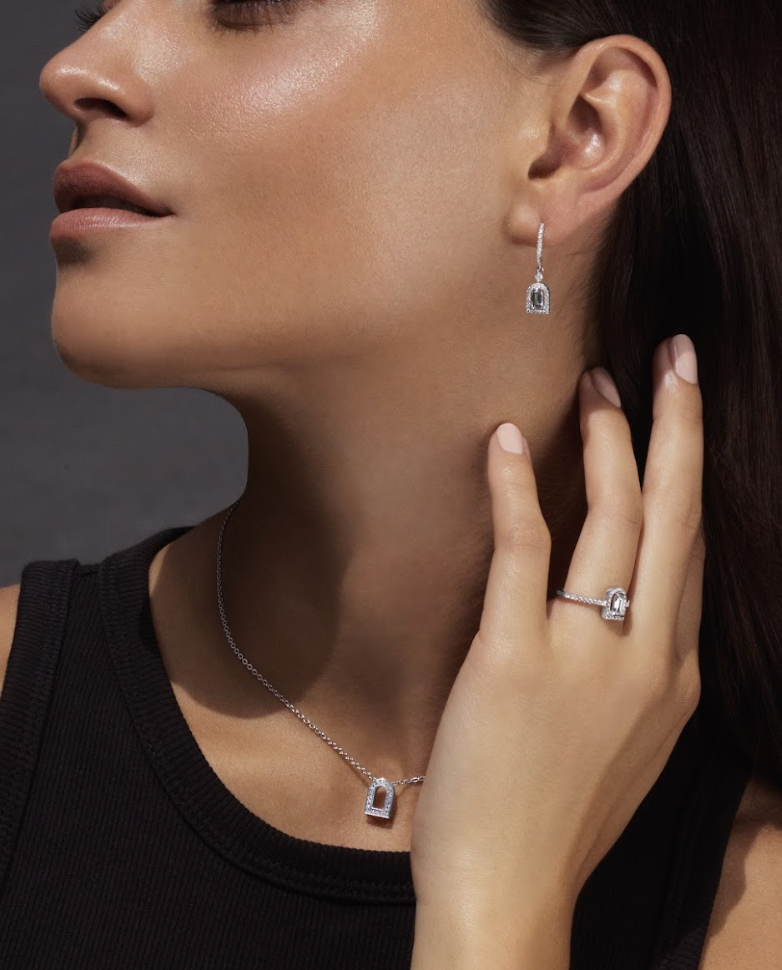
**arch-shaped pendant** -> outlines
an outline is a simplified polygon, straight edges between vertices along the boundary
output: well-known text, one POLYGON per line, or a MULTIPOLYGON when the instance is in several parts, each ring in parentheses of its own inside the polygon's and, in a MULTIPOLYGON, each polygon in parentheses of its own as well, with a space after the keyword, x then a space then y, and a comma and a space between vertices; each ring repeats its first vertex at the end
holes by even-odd
POLYGON ((389 818, 393 809, 395 798, 394 786, 386 778, 374 778, 369 787, 366 799, 365 808, 365 814, 367 815, 385 818, 389 818), (375 807, 374 803, 376 794, 377 788, 383 788, 385 793, 384 801, 382 807, 375 807))
POLYGON ((541 282, 536 282, 529 286, 527 291, 526 306, 527 313, 541 313, 546 314, 550 313, 550 291, 547 285, 541 282))

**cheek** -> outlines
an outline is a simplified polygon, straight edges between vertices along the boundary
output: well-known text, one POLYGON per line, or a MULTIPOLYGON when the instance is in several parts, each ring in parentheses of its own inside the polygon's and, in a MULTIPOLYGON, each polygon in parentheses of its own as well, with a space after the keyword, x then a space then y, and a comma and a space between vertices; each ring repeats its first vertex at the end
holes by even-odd
POLYGON ((454 91, 422 102, 393 105, 329 100, 323 88, 287 106, 279 117, 261 112, 262 121, 253 131, 237 116, 235 133, 226 137, 232 152, 213 167, 208 189, 192 220, 201 299, 206 306, 217 286, 248 326, 248 337, 257 341, 257 323, 267 335, 287 335, 293 354, 300 359, 303 349, 315 355, 340 349, 338 343, 392 339, 420 326, 422 317, 453 312, 476 285, 486 288, 486 274, 496 264, 501 210, 488 185, 496 180, 485 113, 470 113, 454 91), (301 343, 299 327, 307 328, 306 344, 301 343))
POLYGON ((443 54, 400 50, 423 31, 405 27, 398 42, 352 23, 350 30, 286 49, 242 44, 242 55, 191 61, 159 91, 160 137, 173 139, 160 153, 173 161, 160 183, 170 185, 175 218, 156 236, 130 238, 98 253, 93 264, 73 271, 89 284, 58 287, 53 334, 64 359, 85 377, 120 388, 209 382, 209 374, 363 351, 381 343, 430 336, 439 323, 451 333, 455 320, 500 282, 502 259, 499 136, 502 104, 484 69, 443 42, 443 54))

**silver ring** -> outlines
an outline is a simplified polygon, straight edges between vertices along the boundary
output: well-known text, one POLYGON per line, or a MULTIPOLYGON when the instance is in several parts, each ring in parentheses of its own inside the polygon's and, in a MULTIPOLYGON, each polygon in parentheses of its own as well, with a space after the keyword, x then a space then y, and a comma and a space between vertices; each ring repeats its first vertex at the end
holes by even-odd
POLYGON ((557 595, 580 603, 602 607, 601 618, 608 620, 624 620, 626 611, 630 605, 630 601, 627 597, 625 590, 620 587, 607 588, 604 599, 598 599, 581 596, 558 589, 557 595))

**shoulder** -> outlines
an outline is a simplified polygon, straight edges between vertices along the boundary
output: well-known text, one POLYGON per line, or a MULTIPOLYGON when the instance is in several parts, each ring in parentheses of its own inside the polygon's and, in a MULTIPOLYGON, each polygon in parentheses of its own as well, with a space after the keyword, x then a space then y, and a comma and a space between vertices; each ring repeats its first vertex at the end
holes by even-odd
POLYGON ((782 897, 782 790, 753 775, 748 784, 736 815, 723 862, 722 872, 705 943, 700 970, 754 970, 758 967, 776 966, 782 948, 782 922, 779 902, 782 897))
POLYGON ((0 588, 0 694, 1 694, 16 625, 17 611, 20 589, 20 584, 0 588))

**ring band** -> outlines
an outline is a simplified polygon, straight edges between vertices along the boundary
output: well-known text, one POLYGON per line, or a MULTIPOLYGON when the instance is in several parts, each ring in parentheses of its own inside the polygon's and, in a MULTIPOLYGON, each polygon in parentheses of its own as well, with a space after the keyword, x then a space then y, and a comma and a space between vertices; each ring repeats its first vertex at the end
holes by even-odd
POLYGON ((607 588, 604 599, 597 599, 566 592, 562 590, 557 590, 557 595, 580 603, 602 607, 601 618, 608 620, 624 620, 626 611, 631 606, 625 590, 620 587, 607 588))

